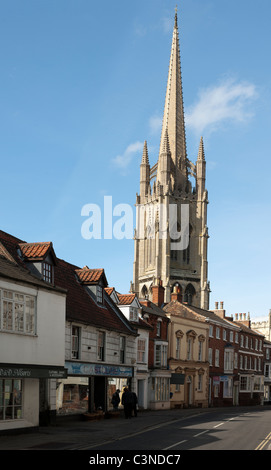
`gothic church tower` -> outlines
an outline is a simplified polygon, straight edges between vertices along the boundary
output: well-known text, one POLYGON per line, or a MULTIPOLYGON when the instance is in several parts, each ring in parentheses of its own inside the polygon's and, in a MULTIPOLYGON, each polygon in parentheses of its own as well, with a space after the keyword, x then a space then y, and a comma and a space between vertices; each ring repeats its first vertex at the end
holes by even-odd
POLYGON ((136 204, 138 219, 135 234, 134 275, 132 290, 140 297, 152 299, 152 287, 156 284, 162 285, 165 290, 165 302, 169 302, 173 291, 178 292, 184 302, 205 309, 209 309, 209 291, 207 253, 208 234, 207 223, 207 213, 208 195, 205 187, 206 173, 206 164, 202 137, 195 166, 187 157, 182 85, 180 54, 177 15, 176 11, 171 51, 159 154, 157 163, 150 168, 147 144, 145 140, 140 170, 140 193, 137 197, 136 204), (189 179, 194 179, 194 187, 189 179), (173 213, 174 217, 168 217, 173 213))

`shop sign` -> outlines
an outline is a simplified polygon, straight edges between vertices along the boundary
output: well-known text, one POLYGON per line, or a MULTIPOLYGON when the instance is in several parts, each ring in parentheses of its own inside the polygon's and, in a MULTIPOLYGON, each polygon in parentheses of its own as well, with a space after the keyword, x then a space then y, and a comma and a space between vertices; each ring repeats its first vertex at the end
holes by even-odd
POLYGON ((170 384, 183 385, 184 383, 185 378, 185 374, 175 373, 174 372, 171 376, 170 380, 170 384))
POLYGON ((220 378, 221 382, 227 382, 228 380, 228 376, 221 376, 220 378))
POLYGON ((133 368, 131 367, 119 366, 100 364, 75 363, 71 362, 66 362, 65 366, 66 365, 69 375, 95 376, 100 376, 123 377, 133 377, 133 368))
POLYGON ((20 379, 28 378, 52 378, 50 379, 57 378, 67 378, 67 370, 63 368, 47 367, 42 368, 29 366, 30 367, 24 366, 5 366, 7 365, 1 366, 0 364, 0 378, 22 378, 20 379))

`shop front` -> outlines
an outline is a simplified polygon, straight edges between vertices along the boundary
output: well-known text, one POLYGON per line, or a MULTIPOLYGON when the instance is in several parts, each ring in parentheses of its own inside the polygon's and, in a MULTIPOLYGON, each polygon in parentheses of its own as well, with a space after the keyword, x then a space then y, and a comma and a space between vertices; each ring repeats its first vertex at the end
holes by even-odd
POLYGON ((55 411, 55 403, 52 402, 49 392, 50 388, 50 382, 62 378, 66 378, 66 370, 62 367, 13 364, 0 364, 0 431, 37 426, 44 423, 44 421, 49 422, 51 413, 55 411), (45 384, 44 388, 40 384, 45 384), (43 404, 41 408, 40 404, 43 404))
POLYGON ((125 386, 131 387, 134 374, 133 367, 113 365, 76 362, 65 362, 68 373, 67 379, 62 380, 58 380, 57 387, 57 414, 61 415, 86 413, 90 413, 100 411, 105 412, 110 411, 113 407, 111 401, 113 393, 118 389, 120 390, 120 399, 122 391, 125 386))

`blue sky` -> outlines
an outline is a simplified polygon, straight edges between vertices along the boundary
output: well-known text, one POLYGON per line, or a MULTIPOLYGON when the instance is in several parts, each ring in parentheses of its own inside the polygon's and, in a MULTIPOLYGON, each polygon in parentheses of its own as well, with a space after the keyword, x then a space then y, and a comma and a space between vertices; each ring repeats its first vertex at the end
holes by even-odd
POLYGON ((81 234, 82 221, 81 208, 90 202, 103 208, 104 196, 112 196, 113 206, 123 203, 133 206, 139 187, 139 169, 144 139, 148 142, 151 165, 157 161, 176 2, 178 11, 188 156, 195 163, 201 134, 204 139, 207 168, 209 247, 209 278, 212 290, 210 308, 214 307, 214 301, 223 301, 228 314, 250 312, 252 318, 267 315, 271 304, 270 240, 271 222, 270 174, 271 74, 270 54, 271 34, 271 0, 139 0, 132 2, 122 0, 97 2, 90 0, 0 0, 0 162, 0 228, 27 241, 53 241, 57 256, 77 265, 105 269, 109 283, 122 293, 128 293, 133 274, 134 240, 84 240, 81 234))

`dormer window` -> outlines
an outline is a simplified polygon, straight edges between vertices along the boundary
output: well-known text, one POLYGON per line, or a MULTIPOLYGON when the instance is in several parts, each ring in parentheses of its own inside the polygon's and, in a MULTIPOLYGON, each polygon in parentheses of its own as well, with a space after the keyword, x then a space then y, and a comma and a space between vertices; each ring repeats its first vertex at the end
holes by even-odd
POLYGON ((43 262, 43 268, 42 266, 43 272, 43 279, 44 281, 52 284, 53 282, 53 266, 50 264, 46 262, 43 262))
POLYGON ((97 301, 98 303, 102 304, 103 302, 103 288, 99 285, 97 285, 96 295, 97 301))
POLYGON ((138 320, 138 312, 137 308, 134 307, 130 307, 130 313, 129 317, 130 321, 137 322, 138 320))

